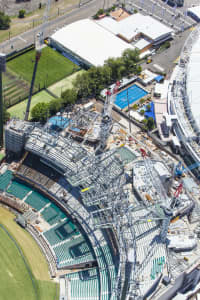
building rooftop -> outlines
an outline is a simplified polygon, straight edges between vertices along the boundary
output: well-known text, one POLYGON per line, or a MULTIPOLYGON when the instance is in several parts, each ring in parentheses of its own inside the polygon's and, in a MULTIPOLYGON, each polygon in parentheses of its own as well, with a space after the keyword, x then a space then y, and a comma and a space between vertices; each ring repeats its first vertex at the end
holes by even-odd
POLYGON ((165 36, 173 33, 173 29, 170 28, 160 22, 149 16, 145 16, 139 13, 136 13, 118 22, 109 17, 105 17, 97 22, 97 23, 115 34, 117 34, 124 38, 128 41, 131 41, 136 35, 141 33, 150 39, 150 40, 155 41, 158 39, 160 39, 165 36))
POLYGON ((124 50, 128 49, 126 48, 135 49, 131 46, 117 37, 112 33, 96 23, 92 20, 88 19, 83 19, 70 24, 66 26, 59 30, 51 36, 51 39, 60 44, 71 51, 75 53, 82 58, 88 63, 95 66, 102 66, 107 59, 111 57, 117 58, 121 56, 124 50))

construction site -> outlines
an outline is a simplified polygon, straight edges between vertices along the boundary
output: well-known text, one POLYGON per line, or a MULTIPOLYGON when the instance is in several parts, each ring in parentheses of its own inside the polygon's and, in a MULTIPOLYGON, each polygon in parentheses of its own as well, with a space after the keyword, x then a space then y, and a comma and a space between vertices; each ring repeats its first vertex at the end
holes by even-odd
POLYGON ((115 118, 112 109, 117 90, 117 85, 107 95, 105 103, 101 111, 95 102, 77 105, 73 111, 59 113, 44 125, 13 119, 5 126, 5 141, 6 155, 8 159, 18 158, 17 162, 2 163, 0 179, 1 202, 16 208, 21 212, 19 220, 40 244, 47 259, 52 277, 60 279, 60 299, 118 299, 171 299, 175 296, 185 300, 199 288, 198 254, 199 250, 199 187, 187 169, 183 169, 177 161, 155 146, 149 138, 139 132, 131 133, 122 125, 123 121, 115 118))
MULTIPOLYGON (((171 151, 169 145, 156 143, 147 130, 146 131, 121 110, 116 110, 115 102, 122 82, 117 82, 104 91, 105 98, 101 101, 94 99, 76 104, 48 118, 45 124, 28 121, 37 68, 44 44, 44 28, 36 35, 36 56, 24 120, 10 119, 3 128, 2 73, 5 72, 6 58, 4 54, 0 54, 0 143, 5 149, 5 158, 0 165, 0 204, 15 213, 17 223, 29 233, 37 243, 46 259, 52 281, 59 283, 59 300, 137 300, 200 299, 200 264, 199 260, 200 242, 200 226, 199 181, 190 170, 199 166, 186 167, 183 160, 171 151)), ((166 122, 173 119, 171 116, 166 117, 166 109, 161 113, 158 108, 159 117, 166 122)), ((135 89, 141 93, 135 102, 149 93, 135 84, 135 89)), ((51 2, 48 0, 46 13, 44 17, 44 27, 51 2)), ((125 105, 120 97, 119 102, 130 108, 127 94, 125 105)), ((122 87, 129 86, 129 82, 122 87)))

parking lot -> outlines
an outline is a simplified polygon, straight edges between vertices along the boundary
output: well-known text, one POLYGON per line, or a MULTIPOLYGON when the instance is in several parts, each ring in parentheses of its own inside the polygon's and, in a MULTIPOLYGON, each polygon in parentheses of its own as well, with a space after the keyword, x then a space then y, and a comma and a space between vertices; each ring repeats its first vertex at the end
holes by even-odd
POLYGON ((145 64, 147 63, 142 64, 142 68, 145 69, 145 68, 152 69, 153 65, 153 64, 157 64, 164 68, 165 72, 169 75, 172 71, 178 58, 179 58, 182 49, 186 39, 191 32, 192 31, 188 29, 188 30, 181 33, 180 33, 173 38, 175 39, 171 41, 171 47, 163 51, 162 53, 156 54, 153 56, 152 57, 152 62, 149 64, 145 64))
MULTIPOLYGON (((172 7, 167 4, 165 0, 165 2, 161 0, 129 0, 125 1, 126 8, 129 12, 133 13, 135 9, 142 13, 146 15, 150 15, 163 23, 168 26, 172 27, 175 31, 177 33, 185 30, 196 24, 196 22, 188 16, 186 16, 184 9, 184 8, 180 9, 176 6, 172 7)), ((185 8, 189 6, 189 2, 185 2, 185 8)), ((195 3, 198 1, 193 0, 195 1, 190 1, 195 3)))

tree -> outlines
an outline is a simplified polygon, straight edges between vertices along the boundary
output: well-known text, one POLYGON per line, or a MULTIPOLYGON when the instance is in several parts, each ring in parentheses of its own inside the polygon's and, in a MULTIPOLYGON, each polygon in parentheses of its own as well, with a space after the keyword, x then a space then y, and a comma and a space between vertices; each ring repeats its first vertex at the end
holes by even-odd
POLYGON ((74 82, 73 83, 75 89, 77 93, 78 97, 82 98, 86 98, 91 95, 90 80, 88 72, 86 72, 82 74, 78 74, 74 82))
POLYGON ((142 110, 141 109, 139 113, 143 116, 145 112, 143 109, 142 110))
POLYGON ((25 16, 26 11, 22 9, 20 11, 19 9, 18 16, 20 18, 24 18, 25 16))
POLYGON ((132 109, 136 111, 138 108, 138 104, 134 104, 132 107, 132 109))
POLYGON ((100 15, 104 14, 104 8, 103 10, 102 8, 98 10, 97 14, 100 15))
POLYGON ((150 116, 147 120, 147 126, 148 130, 152 130, 154 127, 154 119, 151 117, 150 116))
POLYGON ((151 110, 151 105, 149 104, 147 105, 146 106, 146 111, 150 112, 151 110))
POLYGON ((49 116, 49 105, 48 103, 40 102, 34 106, 31 111, 31 115, 32 117, 35 121, 39 121, 43 123, 46 121, 49 116))
POLYGON ((140 52, 136 49, 132 50, 133 49, 127 49, 123 52, 122 57, 126 71, 126 73, 127 75, 131 73, 135 74, 139 74, 141 72, 141 68, 138 64, 140 58, 139 57, 140 52))
POLYGON ((139 100, 140 104, 144 104, 145 100, 146 99, 142 98, 139 100))
POLYGON ((112 81, 115 82, 118 80, 120 80, 126 73, 126 69, 124 65, 123 59, 121 58, 109 58, 109 59, 105 61, 105 66, 109 67, 111 69, 111 73, 112 81))
POLYGON ((10 17, 6 15, 2 12, 0 12, 0 30, 4 30, 9 28, 10 26, 11 21, 10 17))
POLYGON ((53 99, 49 102, 48 106, 49 104, 49 111, 50 115, 53 115, 57 113, 62 107, 62 100, 60 99, 53 99))
POLYGON ((77 100, 77 93, 75 89, 69 89, 65 90, 61 95, 62 100, 61 98, 61 100, 64 106, 70 104, 75 104, 75 103, 77 100))

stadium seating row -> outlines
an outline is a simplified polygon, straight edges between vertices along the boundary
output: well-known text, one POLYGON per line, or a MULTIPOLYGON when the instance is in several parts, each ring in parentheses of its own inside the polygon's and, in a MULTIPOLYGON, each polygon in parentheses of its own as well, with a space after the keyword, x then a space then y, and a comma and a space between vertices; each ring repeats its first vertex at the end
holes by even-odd
POLYGON ((73 300, 79 299, 92 300, 99 300, 100 286, 98 275, 98 272, 96 268, 92 269, 83 271, 71 274, 67 274, 66 276, 66 280, 70 282, 70 293, 71 291, 70 299, 73 300))
POLYGON ((27 186, 17 182, 18 181, 12 181, 11 185, 7 188, 6 192, 11 194, 16 197, 22 200, 31 190, 31 188, 27 186))
POLYGON ((53 247, 53 250, 57 258, 57 262, 60 268, 61 267, 67 266, 90 262, 95 260, 94 256, 92 254, 88 245, 84 239, 82 235, 81 237, 74 238, 69 241, 67 241, 58 246, 53 247))
POLYGON ((12 172, 8 170, 6 172, 1 175, 0 176, 0 190, 4 191, 6 189, 10 182, 13 176, 12 177, 12 172))
POLYGON ((53 246, 76 235, 76 236, 80 234, 80 233, 75 225, 68 219, 66 220, 61 222, 49 230, 43 233, 45 237, 48 241, 51 246, 53 246))

